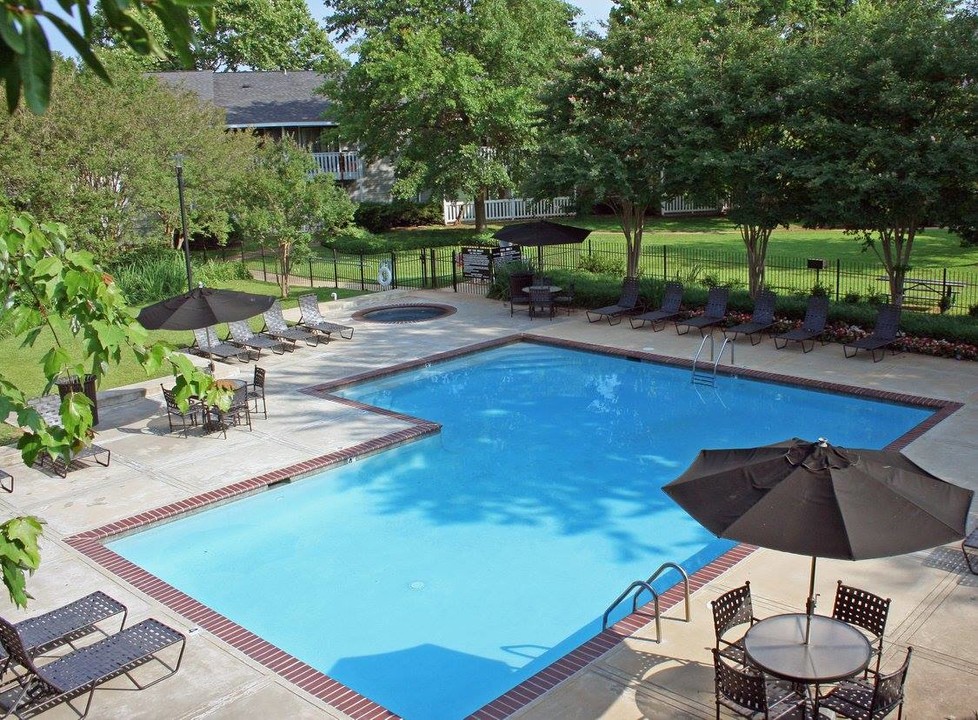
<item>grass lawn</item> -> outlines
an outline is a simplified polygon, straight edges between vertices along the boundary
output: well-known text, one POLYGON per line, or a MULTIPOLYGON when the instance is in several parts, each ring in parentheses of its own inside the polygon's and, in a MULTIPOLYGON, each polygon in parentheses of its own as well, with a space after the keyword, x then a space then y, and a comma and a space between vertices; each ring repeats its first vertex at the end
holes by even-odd
MULTIPOLYGON (((22 347, 20 338, 10 337, 0 338, 0 357, 4 357, 2 374, 30 397, 42 394, 45 382, 41 369, 41 358, 54 341, 50 331, 44 330, 32 347, 22 347)), ((147 375, 131 354, 124 354, 120 364, 110 368, 100 385, 102 390, 144 381, 163 374, 147 375)), ((284 308, 297 307, 297 296, 314 292, 322 302, 331 300, 331 293, 335 292, 342 298, 354 296, 361 293, 342 289, 301 287, 292 289, 290 297, 280 301, 284 308)), ((176 347, 185 347, 193 343, 193 333, 189 331, 150 331, 150 341, 161 341, 176 347)), ((222 287, 252 293, 278 295, 278 285, 256 281, 240 280, 223 284, 222 287)), ((251 320, 252 329, 259 330, 263 323, 260 316, 251 320)), ((219 334, 223 337, 226 333, 226 326, 219 326, 219 334)), ((134 315, 140 308, 133 308, 134 315)))

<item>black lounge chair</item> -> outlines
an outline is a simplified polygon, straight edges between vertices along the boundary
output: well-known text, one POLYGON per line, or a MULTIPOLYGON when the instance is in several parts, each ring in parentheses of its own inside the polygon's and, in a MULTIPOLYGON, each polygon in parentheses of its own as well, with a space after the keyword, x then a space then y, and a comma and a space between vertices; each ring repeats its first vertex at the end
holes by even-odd
POLYGON ((824 695, 816 696, 812 717, 821 717, 820 710, 825 709, 831 710, 836 718, 850 718, 854 720, 878 720, 890 714, 894 709, 898 710, 898 720, 902 715, 905 683, 913 648, 908 646, 907 654, 901 666, 893 672, 885 674, 875 673, 873 681, 863 680, 843 680, 824 695))
POLYGON ((12 493, 14 489, 14 485, 13 476, 9 473, 2 469, 0 469, 0 488, 4 491, 12 493))
POLYGON ((257 352, 256 359, 260 358, 262 349, 269 349, 278 354, 284 354, 286 350, 286 343, 262 333, 254 333, 246 320, 228 322, 229 334, 228 339, 231 343, 257 352))
POLYGON ((826 341, 823 337, 827 320, 829 300, 826 296, 809 296, 805 317, 801 327, 778 335, 773 336, 776 349, 782 349, 787 346, 788 342, 799 342, 805 354, 814 348, 814 343, 817 338, 824 345, 826 341))
POLYGON ((725 287, 712 287, 709 291, 705 314, 675 322, 677 334, 682 335, 687 334, 691 328, 698 328, 702 337, 706 328, 710 328, 724 322, 729 295, 729 289, 725 287), (685 332, 680 332, 680 327, 686 327, 685 332))
MULTIPOLYGON (((74 461, 91 458, 98 464, 108 468, 111 460, 111 451, 97 444, 91 443, 76 449, 70 450, 67 457, 61 456, 53 457, 46 451, 39 452, 34 462, 34 467, 41 469, 48 467, 61 477, 65 479, 71 465, 74 461)), ((60 413, 60 397, 53 395, 47 395, 28 401, 50 427, 60 427, 62 423, 60 413)))
POLYGON ((153 619, 148 619, 89 645, 75 650, 39 667, 34 663, 16 627, 0 617, 0 640, 12 659, 25 670, 9 688, 0 693, 0 709, 10 716, 21 718, 32 717, 65 702, 82 719, 90 712, 95 689, 104 683, 125 674, 137 689, 143 689, 171 676, 179 670, 186 642, 183 634, 153 619), (142 684, 133 677, 132 670, 153 661, 162 665, 166 671, 163 675, 142 684), (161 659, 160 652, 178 644, 181 648, 173 665, 161 659), (88 695, 83 709, 76 708, 72 700, 88 695))
POLYGON ((764 290, 759 295, 755 304, 752 316, 749 322, 736 325, 732 327, 723 329, 724 336, 735 340, 740 333, 747 336, 753 346, 757 344, 762 340, 762 333, 770 329, 774 323, 774 312, 777 294, 768 290, 764 290))
POLYGON ((263 333, 275 339, 287 341, 292 343, 293 349, 298 341, 302 341, 311 346, 318 345, 320 336, 314 332, 298 327, 289 326, 284 317, 280 303, 276 298, 269 310, 263 311, 264 326, 263 333))
POLYGON ((621 295, 619 300, 616 304, 585 311, 589 322, 596 322, 606 317, 611 325, 619 324, 623 316, 636 310, 639 300, 639 278, 626 277, 623 282, 621 295))
POLYGON ((299 296, 298 301, 301 313, 299 325, 323 334, 330 338, 332 333, 338 334, 341 338, 352 339, 355 328, 327 321, 320 313, 317 296, 311 294, 299 296))
POLYGON ((864 338, 844 344, 844 353, 847 358, 854 357, 860 349, 871 351, 874 363, 883 359, 887 347, 891 347, 891 354, 895 354, 899 351, 892 346, 896 341, 899 328, 900 310, 896 305, 884 304, 879 309, 876 323, 872 334, 864 338), (848 351, 852 347, 852 354, 848 351))
POLYGON ((662 303, 660 308, 628 318, 633 329, 641 328, 647 323, 651 323, 653 332, 657 332, 665 327, 666 322, 676 317, 680 312, 681 305, 684 288, 680 282, 666 282, 662 303), (657 327, 661 322, 661 326, 657 327))
MULTIPOLYGON (((109 635, 97 624, 121 614, 120 630, 124 627, 128 611, 125 606, 99 590, 68 604, 37 616, 20 621, 14 625, 19 635, 25 651, 32 659, 47 652, 67 645, 74 647, 73 642, 94 633, 99 633, 104 636, 109 635)), ((3 646, 0 646, 0 675, 4 674, 9 668, 12 659, 3 646)))
POLYGON ((246 349, 219 340, 214 327, 194 329, 195 345, 192 349, 199 355, 213 359, 225 360, 231 358, 236 358, 244 362, 250 361, 250 352, 246 349))

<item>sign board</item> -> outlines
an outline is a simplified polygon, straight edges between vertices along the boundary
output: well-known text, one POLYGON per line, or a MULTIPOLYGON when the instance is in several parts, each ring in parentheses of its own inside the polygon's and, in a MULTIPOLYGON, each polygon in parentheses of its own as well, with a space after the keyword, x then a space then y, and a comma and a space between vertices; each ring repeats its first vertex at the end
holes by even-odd
POLYGON ((491 271, 492 254, 489 248, 469 247, 463 247, 460 253, 462 272, 463 278, 469 279, 489 281, 491 278, 492 269, 491 271))
POLYGON ((507 244, 508 245, 497 247, 492 249, 492 255, 494 263, 505 263, 522 260, 521 246, 517 245, 507 244))

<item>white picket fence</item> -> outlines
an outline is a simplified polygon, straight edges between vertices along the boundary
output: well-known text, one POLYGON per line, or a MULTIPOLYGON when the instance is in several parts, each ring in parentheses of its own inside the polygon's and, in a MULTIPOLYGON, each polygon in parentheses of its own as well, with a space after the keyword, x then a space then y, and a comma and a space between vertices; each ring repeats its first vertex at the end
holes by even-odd
MULTIPOLYGON (((568 197, 561 197, 550 200, 528 200, 521 198, 516 198, 486 201, 486 216, 488 221, 526 219, 567 215, 573 213, 572 199, 568 197)), ((443 201, 443 215, 445 224, 454 224, 458 222, 473 222, 475 218, 474 201, 443 201)))
POLYGON ((662 216, 679 215, 720 213, 724 209, 725 204, 719 201, 712 204, 703 206, 697 205, 689 200, 685 197, 680 196, 672 199, 667 202, 661 204, 661 212, 662 216))

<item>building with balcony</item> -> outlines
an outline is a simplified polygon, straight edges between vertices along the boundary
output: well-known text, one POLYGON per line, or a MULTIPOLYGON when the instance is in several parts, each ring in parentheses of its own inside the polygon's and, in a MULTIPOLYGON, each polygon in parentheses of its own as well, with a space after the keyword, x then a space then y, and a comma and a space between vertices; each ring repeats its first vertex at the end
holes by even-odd
POLYGON ((336 126, 334 122, 324 119, 330 104, 328 99, 316 92, 323 82, 323 78, 313 71, 244 72, 180 71, 153 74, 163 83, 195 93, 203 102, 212 104, 225 110, 228 130, 250 130, 260 135, 277 139, 290 136, 312 152, 320 172, 329 173, 349 191, 351 198, 357 201, 390 201, 390 190, 394 179, 392 168, 385 162, 366 164, 354 148, 340 147, 323 132, 336 126))

